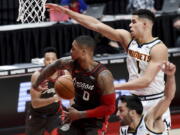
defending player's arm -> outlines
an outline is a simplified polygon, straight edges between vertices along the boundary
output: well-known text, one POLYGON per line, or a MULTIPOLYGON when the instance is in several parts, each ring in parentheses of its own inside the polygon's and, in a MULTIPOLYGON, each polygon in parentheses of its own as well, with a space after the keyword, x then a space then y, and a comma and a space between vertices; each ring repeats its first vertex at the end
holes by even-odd
POLYGON ((50 8, 50 10, 54 10, 62 12, 62 11, 66 14, 67 14, 72 18, 78 22, 82 25, 87 28, 95 31, 100 33, 106 37, 114 41, 116 41, 120 42, 123 47, 126 51, 128 45, 132 38, 129 32, 123 29, 117 29, 119 30, 114 29, 111 27, 101 22, 95 18, 93 18, 93 17, 78 13, 71 10, 55 4, 46 4, 46 8, 50 8))
POLYGON ((163 44, 159 44, 155 46, 152 49, 150 54, 151 58, 151 59, 149 63, 147 68, 141 77, 138 78, 127 82, 128 83, 120 84, 116 84, 115 87, 116 89, 127 90, 137 90, 143 88, 150 86, 149 85, 155 77, 159 71, 159 63, 160 65, 163 61, 167 61, 168 59, 168 54, 167 56, 168 52, 167 47, 163 44))
POLYGON ((159 102, 154 108, 153 107, 151 111, 147 113, 146 117, 148 125, 150 123, 156 123, 156 120, 160 120, 160 119, 163 114, 168 108, 169 107, 171 102, 174 97, 176 89, 175 75, 176 67, 174 64, 167 62, 166 61, 164 68, 162 65, 162 70, 166 73, 167 77, 164 94, 165 94, 163 99, 159 101, 159 102))
POLYGON ((38 87, 41 83, 42 82, 49 77, 54 74, 57 70, 64 69, 71 70, 71 64, 72 60, 70 59, 64 59, 66 60, 62 59, 60 59, 54 62, 54 63, 47 66, 46 66, 40 74, 36 81, 32 84, 32 87, 37 90, 38 90, 38 87))
MULTIPOLYGON (((32 87, 30 91, 31 97, 31 101, 33 108, 38 108, 46 106, 55 102, 57 102, 61 99, 57 96, 56 96, 48 98, 40 98, 41 92, 34 89, 32 87)), ((41 72, 37 71, 32 75, 31 80, 32 84, 37 78, 40 74, 40 73, 41 72)))

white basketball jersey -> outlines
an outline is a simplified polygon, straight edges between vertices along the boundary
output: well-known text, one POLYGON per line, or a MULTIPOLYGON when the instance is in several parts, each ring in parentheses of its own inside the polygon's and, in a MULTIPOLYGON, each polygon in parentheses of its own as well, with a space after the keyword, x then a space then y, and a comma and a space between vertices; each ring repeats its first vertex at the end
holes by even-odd
MULTIPOLYGON (((132 40, 129 45, 128 50, 127 62, 127 66, 129 74, 129 80, 133 80, 138 78, 143 74, 147 67, 151 59, 150 54, 150 52, 152 48, 153 47, 161 42, 161 40, 157 39, 156 39, 151 42, 140 45, 138 44, 136 40, 132 40)), ((134 94, 139 95, 150 95, 159 93, 163 91, 164 91, 164 73, 161 71, 160 70, 154 79, 147 88, 140 89, 136 91, 130 91, 134 94)))
POLYGON ((156 133, 152 131, 149 129, 148 128, 145 123, 144 118, 144 116, 142 116, 141 120, 136 129, 134 130, 133 131, 128 128, 128 126, 122 127, 121 127, 120 131, 120 135, 167 135, 167 133, 165 132, 160 133, 156 133))

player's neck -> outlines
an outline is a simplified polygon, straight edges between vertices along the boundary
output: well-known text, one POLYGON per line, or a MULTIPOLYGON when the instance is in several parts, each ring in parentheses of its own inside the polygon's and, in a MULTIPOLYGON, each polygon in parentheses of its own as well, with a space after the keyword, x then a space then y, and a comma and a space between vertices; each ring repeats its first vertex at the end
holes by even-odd
POLYGON ((137 37, 137 40, 140 45, 146 43, 150 42, 154 40, 154 36, 153 38, 152 33, 151 31, 146 31, 148 32, 144 32, 138 39, 137 37))
POLYGON ((147 43, 148 43, 154 40, 154 37, 150 36, 144 36, 142 37, 138 39, 137 38, 137 42, 141 45, 147 43))
POLYGON ((95 65, 97 65, 95 61, 91 58, 89 58, 81 60, 80 65, 83 70, 88 71, 92 71, 94 69, 95 65))
POLYGON ((140 115, 138 115, 133 118, 135 119, 132 119, 132 121, 130 125, 129 126, 130 128, 135 130, 139 124, 141 120, 142 116, 140 115))

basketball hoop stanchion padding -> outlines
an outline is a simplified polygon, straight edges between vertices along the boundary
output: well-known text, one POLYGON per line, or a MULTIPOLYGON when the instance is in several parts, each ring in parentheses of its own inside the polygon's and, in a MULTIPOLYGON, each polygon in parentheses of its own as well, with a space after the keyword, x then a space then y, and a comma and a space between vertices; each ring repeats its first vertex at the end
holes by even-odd
POLYGON ((17 21, 21 21, 23 23, 38 23, 44 21, 45 17, 44 12, 45 14, 45 4, 47 0, 19 0, 19 11, 17 21))

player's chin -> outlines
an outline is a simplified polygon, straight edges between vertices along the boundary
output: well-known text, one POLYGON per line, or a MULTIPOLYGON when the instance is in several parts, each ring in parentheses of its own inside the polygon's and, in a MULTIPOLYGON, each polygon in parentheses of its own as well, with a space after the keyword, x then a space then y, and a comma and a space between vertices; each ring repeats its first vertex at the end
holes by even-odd
POLYGON ((124 126, 128 125, 128 124, 127 120, 121 117, 119 117, 121 125, 124 126))
POLYGON ((131 32, 131 37, 134 38, 135 38, 135 33, 133 32, 131 32))
POLYGON ((71 57, 74 61, 75 60, 78 58, 75 56, 71 55, 71 57))
POLYGON ((75 57, 71 52, 71 57, 74 61, 75 57))
POLYGON ((121 126, 127 126, 129 124, 125 121, 121 120, 120 121, 121 126))

